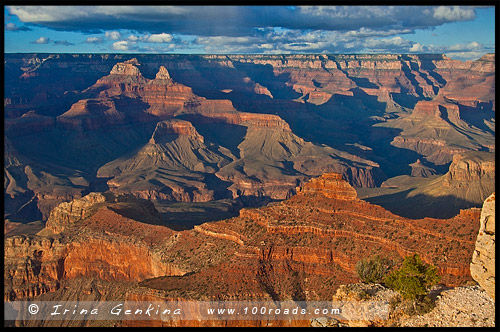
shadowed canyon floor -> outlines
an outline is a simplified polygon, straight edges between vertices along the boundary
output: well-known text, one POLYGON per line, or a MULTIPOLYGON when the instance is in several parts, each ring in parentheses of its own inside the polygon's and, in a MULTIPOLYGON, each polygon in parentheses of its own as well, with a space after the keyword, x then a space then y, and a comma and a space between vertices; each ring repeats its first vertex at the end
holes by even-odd
POLYGON ((454 156, 447 173, 443 175, 431 175, 424 177, 404 175, 392 178, 383 182, 380 188, 358 188, 358 193, 363 200, 382 206, 396 214, 410 218, 421 218, 431 215, 437 218, 450 218, 459 213, 461 209, 477 206, 477 202, 489 193, 493 192, 495 187, 495 165, 494 154, 476 151, 472 151, 454 156), (411 208, 418 205, 419 209, 411 208))

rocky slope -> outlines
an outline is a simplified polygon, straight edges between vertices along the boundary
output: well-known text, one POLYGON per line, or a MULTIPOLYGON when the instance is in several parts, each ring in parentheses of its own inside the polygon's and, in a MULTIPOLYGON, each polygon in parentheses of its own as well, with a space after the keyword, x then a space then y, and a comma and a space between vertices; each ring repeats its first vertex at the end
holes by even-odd
MULTIPOLYGON (((371 254, 380 254, 397 261, 416 251, 428 262, 436 265, 444 283, 448 285, 458 285, 471 279, 468 265, 474 249, 475 237, 479 227, 479 209, 465 210, 452 219, 441 220, 433 219, 412 220, 398 217, 378 206, 357 199, 355 190, 338 174, 326 174, 306 183, 290 199, 262 208, 241 210, 239 217, 200 225, 191 230, 177 232, 163 226, 153 224, 156 213, 153 206, 131 196, 92 194, 69 204, 63 203, 52 213, 46 228, 36 236, 13 236, 5 239, 5 299, 46 298, 71 300, 75 279, 86 277, 105 282, 126 284, 129 290, 121 295, 120 299, 144 299, 150 301, 169 299, 200 300, 330 300, 340 285, 357 281, 354 267, 358 258, 371 254)), ((101 285, 100 294, 114 294, 101 285)))
POLYGON ((449 327, 495 327, 495 302, 478 286, 463 286, 451 288, 436 286, 431 289, 430 293, 434 303, 432 308, 425 309, 418 312, 413 311, 411 303, 406 303, 402 301, 398 293, 379 284, 348 284, 340 287, 334 297, 335 304, 345 300, 350 304, 346 309, 348 313, 347 317, 355 317, 356 319, 329 318, 323 317, 311 321, 311 326, 318 327, 449 327), (376 303, 379 301, 391 303, 387 313, 387 319, 374 319, 369 316, 371 312, 362 310, 372 303, 376 303))
POLYGON ((428 313, 411 317, 400 317, 398 326, 407 327, 483 327, 495 327, 495 303, 484 290, 477 286, 463 286, 441 292, 438 296, 433 310, 428 313))
MULTIPOLYGON (((80 197, 89 192, 107 189, 106 181, 110 180, 111 186, 142 183, 137 195, 178 200, 209 200, 228 197, 252 197, 257 200, 282 199, 292 195, 297 184, 325 172, 340 172, 353 186, 378 187, 385 179, 403 175, 426 176, 444 173, 454 154, 470 151, 486 151, 493 155, 495 129, 494 54, 487 55, 475 61, 460 62, 438 55, 137 55, 7 54, 4 66, 8 82, 4 96, 6 140, 10 140, 20 162, 4 170, 8 180, 8 216, 18 221, 46 220, 51 208, 61 202, 80 197), (158 174, 159 168, 142 166, 138 168, 119 166, 132 171, 118 179, 100 178, 100 174, 118 174, 108 168, 122 163, 135 165, 138 157, 132 154, 151 148, 148 142, 153 136, 157 123, 174 119, 188 121, 204 139, 205 148, 229 163, 225 165, 216 162, 200 171, 172 175, 158 174), (150 185, 139 178, 138 170, 146 172, 144 176, 160 180, 150 185), (424 167, 414 164, 418 159, 424 167)), ((178 145, 180 155, 188 155, 191 142, 178 145)))

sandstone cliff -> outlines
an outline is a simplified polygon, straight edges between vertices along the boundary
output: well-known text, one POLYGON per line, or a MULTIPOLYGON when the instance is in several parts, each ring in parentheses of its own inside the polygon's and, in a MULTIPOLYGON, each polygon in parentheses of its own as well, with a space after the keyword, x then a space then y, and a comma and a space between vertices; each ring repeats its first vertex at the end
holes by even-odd
POLYGON ((302 187, 297 188, 297 194, 311 194, 318 193, 328 198, 345 199, 357 199, 357 194, 353 187, 351 186, 343 180, 341 174, 335 173, 327 173, 318 178, 315 178, 308 182, 302 187))
POLYGON ((34 236, 13 236, 5 239, 5 286, 4 299, 11 300, 29 298, 58 290, 63 280, 84 276, 105 280, 139 280, 158 276, 183 274, 188 272, 165 261, 163 255, 156 248, 163 239, 167 239, 174 233, 167 228, 150 224, 159 222, 158 212, 150 202, 138 199, 132 196, 92 193, 82 198, 61 204, 53 210, 45 228, 34 236), (143 220, 149 223, 143 223, 138 220, 143 220))
MULTIPOLYGON (((417 199, 418 204, 424 204, 425 200, 433 200, 437 201, 435 206, 430 205, 429 208, 436 209, 443 209, 437 206, 438 202, 443 197, 448 197, 450 206, 454 206, 462 208, 466 208, 475 206, 479 207, 484 200, 494 191, 495 179, 495 163, 493 154, 483 152, 467 152, 454 155, 448 171, 445 175, 438 177, 427 184, 423 185, 408 193, 409 200, 413 199, 417 199)), ((447 216, 444 212, 441 216, 447 216)))
POLYGON ((485 200, 481 213, 480 226, 472 261, 470 265, 471 273, 472 276, 487 293, 495 300, 495 192, 485 200))
POLYGON ((326 174, 305 184, 298 194, 285 201, 260 209, 242 209, 239 217, 200 225, 191 230, 176 232, 166 227, 152 224, 156 211, 136 198, 105 194, 104 201, 98 199, 94 204, 88 204, 92 198, 102 198, 101 194, 94 194, 54 210, 47 228, 34 237, 9 237, 6 241, 6 299, 19 299, 57 290, 63 281, 86 276, 100 280, 138 282, 148 289, 161 291, 162 297, 207 300, 241 299, 308 300, 322 300, 331 298, 339 285, 356 281, 355 264, 359 258, 367 255, 380 254, 397 261, 417 251, 425 261, 436 265, 444 283, 454 286, 470 279, 469 266, 463 262, 471 260, 480 211, 468 210, 451 219, 441 220, 432 219, 414 220, 398 217, 378 206, 359 200, 353 188, 337 174, 326 174), (55 235, 52 229, 61 231, 55 235))

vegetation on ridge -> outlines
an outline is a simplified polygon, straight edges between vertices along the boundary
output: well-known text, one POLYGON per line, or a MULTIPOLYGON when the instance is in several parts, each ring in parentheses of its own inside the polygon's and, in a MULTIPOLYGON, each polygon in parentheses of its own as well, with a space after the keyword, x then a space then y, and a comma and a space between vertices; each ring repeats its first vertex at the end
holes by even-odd
POLYGON ((388 275, 384 279, 385 284, 389 287, 399 292, 403 298, 413 300, 421 298, 426 295, 430 287, 436 284, 440 281, 440 277, 437 273, 436 267, 431 264, 424 263, 418 254, 414 254, 405 258, 402 265, 399 269, 393 271, 388 275))

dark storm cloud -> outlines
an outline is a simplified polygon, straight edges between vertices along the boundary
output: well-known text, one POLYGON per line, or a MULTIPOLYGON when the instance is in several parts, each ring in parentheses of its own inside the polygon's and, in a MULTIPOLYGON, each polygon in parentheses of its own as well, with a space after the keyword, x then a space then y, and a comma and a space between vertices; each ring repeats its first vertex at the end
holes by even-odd
POLYGON ((65 40, 58 40, 53 42, 54 45, 69 46, 74 46, 75 44, 65 40))
POLYGON ((433 27, 449 22, 471 20, 475 18, 475 8, 456 6, 448 7, 402 6, 310 6, 298 7, 276 6, 111 6, 8 6, 10 14, 16 15, 23 22, 47 27, 57 30, 97 33, 105 31, 122 29, 152 33, 175 33, 202 36, 241 36, 258 35, 261 28, 279 27, 287 29, 309 30, 346 31, 368 28, 372 31, 392 29, 397 30, 433 27))

